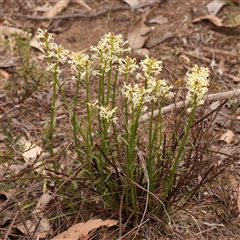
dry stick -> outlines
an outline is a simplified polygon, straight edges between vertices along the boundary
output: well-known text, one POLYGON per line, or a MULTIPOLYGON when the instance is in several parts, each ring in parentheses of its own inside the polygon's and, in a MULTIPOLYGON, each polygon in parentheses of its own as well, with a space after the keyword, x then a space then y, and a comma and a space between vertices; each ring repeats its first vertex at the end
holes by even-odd
MULTIPOLYGON (((148 3, 143 3, 136 6, 132 8, 128 6, 114 7, 110 9, 102 9, 96 12, 77 13, 71 14, 61 15, 52 17, 40 16, 27 15, 19 14, 15 14, 13 15, 21 18, 24 18, 36 20, 51 20, 60 19, 79 18, 91 18, 99 16, 109 12, 117 11, 122 10, 131 10, 145 7, 150 6, 152 6, 156 3, 152 3, 146 2, 148 3)), ((157 2, 157 4, 161 3, 161 1, 159 2, 157 2)))
MULTIPOLYGON (((224 100, 233 97, 233 96, 240 97, 240 89, 233 89, 235 90, 231 91, 219 93, 207 95, 204 99, 206 101, 212 102, 218 100, 224 100)), ((175 109, 179 109, 184 107, 186 106, 188 102, 186 101, 179 101, 181 102, 174 103, 162 108, 161 111, 161 113, 162 115, 170 112, 175 109)), ((139 122, 140 124, 149 120, 151 116, 151 112, 148 112, 140 117, 139 122)), ((153 117, 155 117, 159 114, 159 110, 155 110, 153 113, 153 117)))
POLYGON ((202 47, 202 51, 210 52, 213 53, 217 53, 226 55, 234 57, 238 56, 238 53, 236 53, 224 50, 216 49, 208 47, 204 47, 206 46, 202 47))

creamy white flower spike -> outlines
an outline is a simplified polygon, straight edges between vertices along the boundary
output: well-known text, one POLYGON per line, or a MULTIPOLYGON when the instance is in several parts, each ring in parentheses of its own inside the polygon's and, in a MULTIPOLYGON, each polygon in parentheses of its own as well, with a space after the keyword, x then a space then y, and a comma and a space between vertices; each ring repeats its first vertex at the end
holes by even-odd
POLYGON ((123 52, 127 52, 126 51, 130 52, 132 48, 128 47, 126 49, 125 45, 129 42, 123 40, 123 36, 121 34, 117 35, 111 34, 113 33, 108 33, 103 36, 100 40, 97 46, 91 46, 90 48, 94 53, 92 57, 99 60, 101 67, 103 68, 107 67, 110 62, 113 63, 120 57, 122 56, 123 52))
MULTIPOLYGON (((196 65, 191 69, 191 72, 187 73, 186 88, 187 86, 188 92, 186 98, 187 102, 191 104, 194 104, 194 106, 198 106, 203 104, 204 102, 204 97, 206 94, 208 90, 209 82, 209 68, 199 67, 196 65)), ((189 112, 192 110, 191 106, 188 110, 189 112)))
POLYGON ((152 59, 147 55, 146 55, 144 60, 143 60, 140 62, 141 68, 144 73, 145 77, 147 77, 151 75, 152 74, 154 74, 156 76, 160 74, 162 70, 162 61, 157 61, 156 59, 152 59))
POLYGON ((47 32, 47 30, 43 30, 39 28, 38 31, 37 36, 36 36, 39 43, 41 45, 45 46, 47 41, 48 44, 49 43, 54 41, 53 34, 47 32), (43 43, 41 40, 42 38, 44 41, 43 43))
POLYGON ((59 76, 61 73, 61 69, 60 71, 58 63, 65 63, 67 59, 67 54, 68 56, 69 51, 64 49, 62 46, 54 42, 54 39, 52 34, 47 32, 46 29, 44 32, 42 29, 38 29, 37 39, 40 45, 44 46, 46 49, 47 50, 45 58, 48 59, 48 65, 46 70, 50 72, 57 73, 59 76), (50 62, 51 60, 51 64, 50 62))

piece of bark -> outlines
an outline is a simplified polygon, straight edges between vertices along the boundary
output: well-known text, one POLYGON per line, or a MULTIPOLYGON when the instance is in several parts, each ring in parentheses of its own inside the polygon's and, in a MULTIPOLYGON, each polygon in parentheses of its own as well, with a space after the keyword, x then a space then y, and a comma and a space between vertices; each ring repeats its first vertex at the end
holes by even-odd
POLYGON ((240 24, 234 27, 229 27, 221 26, 219 27, 215 26, 211 28, 211 30, 225 35, 232 36, 240 36, 240 24))

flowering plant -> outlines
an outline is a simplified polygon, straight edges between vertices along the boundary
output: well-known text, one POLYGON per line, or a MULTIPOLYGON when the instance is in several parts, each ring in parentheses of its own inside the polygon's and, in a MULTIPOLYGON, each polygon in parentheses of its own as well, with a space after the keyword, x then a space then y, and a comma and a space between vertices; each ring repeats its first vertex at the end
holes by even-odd
MULTIPOLYGON (((207 68, 200 68, 195 65, 187 75, 186 86, 188 90, 187 99, 189 106, 190 115, 185 127, 184 135, 178 138, 178 145, 173 153, 165 148, 165 128, 166 122, 161 114, 161 110, 165 100, 173 98, 172 86, 160 77, 162 69, 162 62, 147 56, 138 64, 135 58, 124 56, 131 51, 121 35, 107 34, 102 37, 97 46, 91 46, 92 55, 72 53, 68 62, 74 74, 73 79, 76 85, 75 94, 71 102, 67 101, 62 86, 59 81, 61 73, 60 65, 66 62, 69 52, 55 43, 52 34, 40 29, 37 37, 41 45, 45 46, 48 65, 47 70, 53 73, 53 94, 51 118, 51 135, 52 141, 55 123, 54 114, 58 87, 62 96, 73 127, 73 135, 71 139, 74 144, 77 154, 77 159, 83 168, 83 172, 92 183, 92 190, 100 195, 112 209, 118 209, 124 205, 121 211, 125 212, 126 216, 130 216, 132 213, 138 217, 143 209, 158 212, 164 209, 170 223, 171 221, 164 205, 172 197, 174 184, 179 166, 183 159, 185 148, 197 107, 203 103, 203 98, 207 92, 209 83, 208 77, 209 73, 207 68), (86 109, 86 117, 82 120, 78 117, 77 108, 79 106, 78 97, 80 86, 84 86, 86 93, 85 102, 80 105, 86 109), (93 99, 90 95, 90 84, 98 78, 98 92, 97 99, 93 99), (139 124, 140 115, 148 111, 150 118, 149 122, 143 125, 139 124), (163 189, 163 203, 155 194, 156 189, 163 189), (154 112, 157 108, 159 113, 155 121, 154 112), (144 204, 142 196, 147 196, 144 204), (83 129, 83 121, 87 123, 83 129), (119 84, 120 79, 124 84, 119 84)), ((53 143, 50 148, 53 157, 53 143)), ((54 170, 57 171, 57 165, 54 170)))

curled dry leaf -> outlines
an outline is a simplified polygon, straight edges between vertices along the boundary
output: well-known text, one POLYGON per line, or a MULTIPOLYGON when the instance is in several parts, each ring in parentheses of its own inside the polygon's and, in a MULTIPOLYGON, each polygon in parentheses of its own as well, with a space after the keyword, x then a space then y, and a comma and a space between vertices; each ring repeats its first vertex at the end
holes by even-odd
POLYGON ((88 235, 89 232, 102 226, 110 227, 114 226, 118 224, 118 220, 108 219, 104 221, 101 219, 92 219, 84 223, 79 223, 74 225, 67 230, 55 237, 50 240, 62 240, 66 239, 71 240, 77 240, 83 238, 88 235))
POLYGON ((192 23, 194 23, 204 20, 210 20, 214 25, 218 26, 222 26, 223 24, 222 25, 222 20, 219 18, 215 16, 211 15, 206 15, 204 16, 203 16, 196 18, 192 20, 192 23))
POLYGON ((235 135, 231 130, 227 130, 226 133, 225 133, 220 137, 219 142, 227 144, 230 144, 233 140, 235 135))

